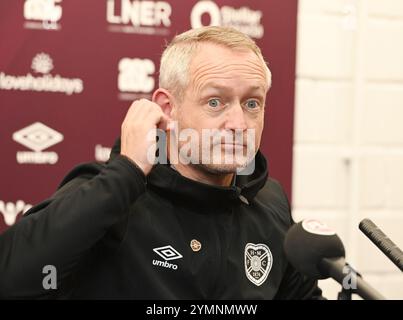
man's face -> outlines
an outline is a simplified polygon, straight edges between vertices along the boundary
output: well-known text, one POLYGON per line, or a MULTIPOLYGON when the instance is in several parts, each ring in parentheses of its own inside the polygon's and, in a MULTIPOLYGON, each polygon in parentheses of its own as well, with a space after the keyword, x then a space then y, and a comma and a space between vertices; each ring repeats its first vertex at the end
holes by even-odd
MULTIPOLYGON (((236 172, 237 168, 243 167, 252 160, 259 147, 263 128, 265 99, 268 88, 268 81, 261 61, 252 50, 232 50, 223 46, 209 43, 201 44, 199 51, 192 60, 189 72, 189 84, 185 91, 181 101, 173 110, 173 118, 178 121, 179 132, 191 127, 199 135, 199 154, 192 154, 192 162, 205 171, 216 174, 226 174, 236 172), (219 132, 219 138, 210 139, 202 138, 213 132, 219 132), (248 154, 247 144, 251 147, 248 154), (217 151, 220 155, 217 159, 217 151)), ((187 142, 179 140, 179 150, 187 142)))

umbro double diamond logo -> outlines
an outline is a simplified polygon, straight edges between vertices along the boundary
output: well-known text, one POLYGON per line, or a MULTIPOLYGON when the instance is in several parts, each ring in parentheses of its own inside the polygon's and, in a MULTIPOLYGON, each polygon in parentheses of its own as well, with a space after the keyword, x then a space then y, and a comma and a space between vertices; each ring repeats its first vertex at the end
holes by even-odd
POLYGON ((176 250, 171 246, 169 245, 167 246, 166 246, 155 248, 152 250, 158 255, 166 261, 164 261, 153 259, 153 262, 152 260, 153 265, 171 269, 176 270, 178 269, 178 265, 168 262, 169 261, 179 259, 184 257, 176 250))

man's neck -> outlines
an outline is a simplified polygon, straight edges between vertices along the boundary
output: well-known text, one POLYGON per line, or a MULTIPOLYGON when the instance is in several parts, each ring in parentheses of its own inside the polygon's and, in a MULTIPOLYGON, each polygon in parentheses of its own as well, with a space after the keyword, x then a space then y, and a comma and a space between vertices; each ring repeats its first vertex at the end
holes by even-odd
POLYGON ((214 174, 201 169, 202 168, 192 165, 186 165, 179 163, 174 165, 175 170, 176 170, 183 176, 192 180, 207 184, 219 186, 230 186, 232 183, 234 177, 234 173, 226 174, 214 174))

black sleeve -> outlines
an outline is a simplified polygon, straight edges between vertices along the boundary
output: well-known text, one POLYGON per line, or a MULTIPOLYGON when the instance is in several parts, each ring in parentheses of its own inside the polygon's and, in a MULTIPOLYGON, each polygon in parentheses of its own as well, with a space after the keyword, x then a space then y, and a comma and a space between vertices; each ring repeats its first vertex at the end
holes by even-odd
MULTIPOLYGON (((327 299, 323 297, 321 289, 318 286, 318 282, 316 279, 310 278, 298 272, 288 261, 286 270, 278 291, 274 299, 281 300, 323 300, 327 299)), ((278 192, 282 197, 282 203, 284 203, 283 207, 285 208, 286 215, 285 222, 288 226, 288 228, 295 224, 291 212, 291 207, 287 196, 284 190, 280 184, 278 184, 280 191, 278 192)))
POLYGON ((97 174, 86 172, 71 180, 60 189, 56 193, 51 199, 43 202, 31 209, 26 216, 13 226, 0 235, 0 298, 15 298, 40 297, 47 294, 42 285, 44 275, 42 272, 45 265, 52 265, 56 267, 58 285, 68 278, 80 261, 93 246, 103 238, 110 228, 128 215, 130 206, 145 191, 145 178, 143 172, 126 158, 118 155, 97 174))
POLYGON ((318 283, 316 279, 309 278, 303 275, 296 270, 289 264, 288 264, 286 272, 283 278, 278 291, 275 297, 275 300, 326 300, 322 295, 322 290, 318 287, 318 283))

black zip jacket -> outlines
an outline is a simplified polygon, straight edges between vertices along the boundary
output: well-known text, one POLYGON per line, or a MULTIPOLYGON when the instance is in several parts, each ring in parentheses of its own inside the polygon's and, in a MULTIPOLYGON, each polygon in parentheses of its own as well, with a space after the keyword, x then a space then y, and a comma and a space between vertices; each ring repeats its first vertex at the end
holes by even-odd
POLYGON ((0 298, 144 299, 321 299, 321 292, 315 280, 304 277, 289 264, 283 251, 283 242, 286 231, 293 223, 287 198, 279 184, 268 176, 266 161, 260 152, 256 155, 256 171, 250 176, 237 176, 235 185, 228 187, 211 186, 185 178, 168 165, 156 165, 147 177, 130 161, 119 154, 120 144, 118 139, 107 164, 93 163, 79 165, 67 175, 54 195, 31 209, 20 221, 0 235, 0 298), (55 266, 57 273, 57 289, 45 289, 43 285, 47 265, 55 266))

